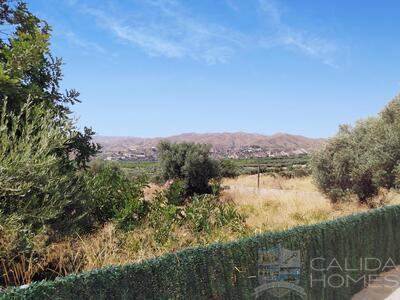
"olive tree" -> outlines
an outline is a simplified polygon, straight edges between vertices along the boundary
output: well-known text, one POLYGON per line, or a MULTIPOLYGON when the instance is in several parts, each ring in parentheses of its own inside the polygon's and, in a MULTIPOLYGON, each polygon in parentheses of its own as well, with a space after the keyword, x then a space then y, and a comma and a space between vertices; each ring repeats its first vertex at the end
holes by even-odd
POLYGON ((354 127, 342 126, 336 136, 331 139, 319 150, 314 153, 312 157, 313 176, 320 190, 334 202, 344 199, 348 196, 355 194, 363 204, 377 194, 382 187, 387 189, 399 187, 400 180, 400 97, 395 97, 378 116, 357 122, 354 127))
POLYGON ((68 119, 56 119, 53 112, 46 109, 42 106, 32 106, 29 102, 22 106, 20 114, 16 115, 2 111, 0 121, 0 211, 5 217, 17 216, 20 221, 35 231, 45 227, 50 227, 57 232, 75 231, 76 227, 83 226, 82 222, 85 218, 84 208, 86 203, 87 197, 84 180, 70 165, 72 161, 66 159, 58 154, 74 136, 76 132, 68 130, 74 126, 68 119))
POLYGON ((209 184, 209 180, 218 176, 218 167, 216 161, 210 157, 210 146, 205 144, 185 143, 173 143, 166 141, 162 141, 158 146, 158 155, 161 165, 163 180, 183 180, 184 184, 185 195, 190 196, 196 193, 199 194, 210 193, 211 189, 209 184))

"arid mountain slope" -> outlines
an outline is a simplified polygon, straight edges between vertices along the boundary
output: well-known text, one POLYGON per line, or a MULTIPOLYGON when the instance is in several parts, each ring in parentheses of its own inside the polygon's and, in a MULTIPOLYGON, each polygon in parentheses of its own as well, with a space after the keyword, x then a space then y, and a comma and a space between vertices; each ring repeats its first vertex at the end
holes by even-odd
POLYGON ((108 156, 118 152, 133 155, 144 155, 149 156, 154 149, 161 140, 167 140, 175 142, 191 142, 211 144, 214 153, 219 156, 225 156, 244 157, 239 153, 249 153, 249 157, 252 152, 260 154, 255 156, 262 156, 284 152, 292 154, 306 153, 322 144, 325 139, 313 139, 302 136, 280 133, 269 136, 265 135, 239 132, 237 133, 206 133, 202 134, 196 133, 189 133, 163 138, 118 137, 96 136, 94 141, 102 145, 103 149, 103 156, 108 156))

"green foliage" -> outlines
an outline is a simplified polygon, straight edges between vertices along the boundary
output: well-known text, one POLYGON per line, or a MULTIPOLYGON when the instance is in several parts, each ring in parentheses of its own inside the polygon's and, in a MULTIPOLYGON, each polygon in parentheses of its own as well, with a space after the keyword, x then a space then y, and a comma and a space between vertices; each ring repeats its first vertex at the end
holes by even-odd
POLYGON ((75 134, 68 129, 72 127, 71 122, 66 119, 54 119, 54 113, 45 109, 41 106, 32 107, 29 102, 22 107, 20 115, 12 115, 3 110, 0 121, 0 209, 5 216, 17 215, 24 224, 29 224, 33 230, 37 230, 47 225, 58 233, 72 231, 83 225, 82 222, 85 218, 84 204, 87 198, 85 191, 83 178, 73 170, 71 161, 66 157, 58 155, 58 152, 63 150, 75 134))
POLYGON ((8 97, 9 105, 9 109, 14 112, 18 113, 28 97, 32 97, 34 104, 41 104, 48 108, 54 109, 59 114, 67 114, 69 111, 66 104, 72 104, 77 102, 78 93, 74 90, 68 91, 64 94, 60 94, 59 87, 62 76, 61 67, 62 63, 61 59, 53 57, 50 51, 50 37, 51 29, 46 23, 35 16, 29 11, 25 3, 8 0, 2 0, 0 7, 0 23, 4 26, 8 26, 15 30, 1 38, 0 45, 1 52, 0 59, 0 102, 8 97))
POLYGON ((66 277, 55 281, 46 281, 34 283, 26 289, 9 289, 0 295, 0 299, 149 299, 157 298, 182 299, 253 299, 255 288, 260 286, 256 277, 257 273, 258 251, 262 249, 273 249, 278 245, 291 250, 300 250, 302 265, 300 286, 304 288, 308 299, 348 299, 365 287, 363 281, 357 279, 382 272, 384 265, 391 258, 395 264, 400 264, 400 233, 397 229, 398 219, 400 215, 400 206, 392 206, 319 224, 304 226, 282 232, 268 233, 227 243, 217 244, 204 247, 192 248, 169 254, 137 264, 108 268, 66 277), (349 276, 355 280, 347 280, 348 284, 337 286, 325 284, 320 280, 334 274, 349 276), (377 258, 384 264, 375 272, 370 272, 360 265, 360 259, 377 258), (312 262, 316 257, 322 265, 317 265, 326 271, 311 270, 312 262), (342 269, 334 268, 326 270, 334 258, 334 266, 341 265, 342 269), (311 285, 311 278, 315 279, 311 285))
MULTIPOLYGON (((64 93, 60 92, 62 59, 52 57, 50 46, 51 29, 46 23, 35 16, 29 11, 25 3, 9 0, 1 0, 0 5, 0 24, 12 30, 6 34, 1 30, 0 35, 0 109, 19 115, 24 105, 29 101, 32 106, 39 106, 52 112, 56 118, 62 121, 70 119, 69 115, 70 111, 69 106, 78 102, 79 93, 74 90, 68 90, 64 93), (3 105, 6 101, 7 105, 3 105)), ((91 139, 94 133, 91 129, 85 128, 83 133, 78 132, 74 126, 65 130, 74 131, 67 144, 60 148, 58 154, 64 156, 73 156, 76 168, 85 168, 90 157, 97 153, 100 147, 96 144, 91 143, 91 139)))
POLYGON ((400 103, 400 98, 396 97, 384 110, 378 117, 358 122, 354 128, 347 126, 342 126, 337 136, 333 138, 319 151, 314 154, 312 159, 313 173, 316 182, 321 190, 335 202, 352 194, 357 195, 361 202, 367 202, 372 197, 377 195, 380 188, 388 189, 398 187, 398 168, 400 161, 400 115, 397 114, 400 103))
POLYGON ((399 190, 400 188, 400 164, 398 164, 394 169, 394 171, 393 172, 395 177, 394 182, 394 187, 399 190))
POLYGON ((293 167, 292 171, 291 169, 292 174, 293 174, 291 178, 298 178, 310 176, 312 173, 310 169, 308 168, 297 168, 293 167))
POLYGON ((184 204, 185 198, 185 183, 184 181, 180 179, 175 179, 170 185, 165 192, 165 196, 167 199, 169 204, 178 205, 176 206, 182 205, 184 204))
MULTIPOLYGON (((32 242, 34 235, 29 224, 24 224, 21 220, 19 216, 15 214, 6 216, 0 212, 0 261, 12 261, 16 257, 21 254, 21 249, 25 252, 29 253, 33 247, 32 242)), ((2 269, 0 266, 0 272, 2 269)))
POLYGON ((147 218, 150 225, 155 231, 155 240, 161 244, 165 244, 168 240, 174 226, 188 227, 192 233, 199 235, 204 236, 218 229, 225 228, 237 232, 243 231, 245 227, 245 218, 236 210, 235 206, 229 203, 223 203, 219 202, 218 198, 212 195, 197 195, 193 196, 192 201, 185 206, 178 206, 171 204, 166 196, 164 192, 158 192, 153 199, 151 205, 151 211, 147 218))
POLYGON ((219 173, 220 177, 225 178, 235 178, 239 176, 239 169, 237 165, 231 160, 227 160, 226 159, 218 161, 219 173))
POLYGON ((210 180, 210 182, 211 194, 215 196, 219 196, 223 188, 221 185, 221 179, 217 178, 214 178, 210 180))
POLYGON ((109 163, 98 163, 93 166, 91 170, 87 175, 87 182, 91 197, 89 204, 89 210, 98 223, 102 224, 115 219, 119 225, 124 228, 128 228, 137 225, 147 215, 149 208, 149 204, 144 198, 144 188, 148 186, 145 178, 138 178, 134 180, 129 179, 127 175, 118 165, 109 163))
MULTIPOLYGON (((294 155, 296 156, 284 157, 270 157, 254 159, 223 159, 217 161, 218 171, 218 176, 221 178, 233 178, 240 175, 249 175, 258 173, 258 164, 262 165, 260 169, 261 173, 276 175, 291 178, 302 177, 311 175, 310 162, 310 155, 294 155)), ((131 175, 137 177, 142 175, 146 175, 150 177, 152 182, 159 184, 166 182, 161 173, 161 167, 159 162, 136 162, 120 161, 117 163, 131 175)))
POLYGON ((233 231, 242 232, 244 231, 245 227, 245 222, 246 216, 238 212, 234 204, 228 203, 223 203, 218 206, 218 210, 217 227, 221 228, 226 226, 231 228, 233 231))
POLYGON ((171 143, 163 140, 158 147, 158 154, 162 171, 162 176, 164 180, 171 180, 180 179, 185 181, 185 196, 190 196, 196 193, 200 194, 209 193, 210 191, 209 181, 210 179, 218 176, 218 168, 216 162, 210 158, 210 145, 187 143, 171 143))
POLYGON ((60 92, 62 74, 61 70, 62 60, 52 56, 50 49, 50 27, 30 12, 22 1, 0 0, 0 25, 4 30, 0 30, 0 275, 0 282, 13 282, 17 284, 29 277, 32 270, 40 268, 37 262, 41 257, 34 245, 42 243, 43 247, 74 232, 86 232, 94 228, 88 206, 90 197, 82 170, 86 168, 89 158, 99 150, 99 146, 90 142, 94 132, 86 127, 82 133, 78 131, 70 116, 70 105, 78 102, 79 93, 71 89, 64 93, 60 92))
POLYGON ((244 225, 244 217, 238 213, 234 205, 227 203, 220 203, 217 197, 210 195, 196 195, 188 207, 184 211, 185 218, 194 232, 211 232, 213 229, 220 228, 227 226, 231 227, 238 231, 242 230, 244 225))
POLYGON ((288 178, 302 177, 311 175, 310 162, 310 156, 305 154, 286 157, 271 157, 261 158, 247 159, 231 160, 237 167, 239 171, 240 175, 251 175, 259 173, 258 166, 260 166, 260 172, 266 174, 276 175, 288 178))
POLYGON ((212 218, 215 211, 217 207, 216 200, 213 196, 209 195, 204 195, 198 196, 193 197, 192 202, 189 207, 185 211, 186 219, 194 232, 210 232, 214 224, 213 224, 216 220, 212 218))
POLYGON ((147 176, 150 180, 152 182, 162 184, 162 179, 159 173, 160 173, 160 166, 158 162, 140 161, 117 161, 116 163, 120 165, 130 176, 135 177, 147 176))
POLYGON ((158 192, 153 199, 151 207, 151 211, 148 217, 149 223, 151 227, 155 230, 155 234, 154 239, 160 244, 164 244, 168 241, 172 229, 174 224, 178 222, 181 217, 181 209, 174 205, 168 203, 168 200, 162 192, 158 192))

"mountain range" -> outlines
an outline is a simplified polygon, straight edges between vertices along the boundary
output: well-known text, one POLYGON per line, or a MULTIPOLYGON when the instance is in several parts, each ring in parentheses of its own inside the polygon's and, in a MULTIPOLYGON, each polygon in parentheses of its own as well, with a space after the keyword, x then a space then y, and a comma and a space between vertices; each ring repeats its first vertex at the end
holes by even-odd
POLYGON ((94 141, 98 143, 102 146, 102 158, 121 160, 136 160, 141 159, 146 160, 150 160, 154 159, 157 145, 161 140, 167 140, 173 142, 185 142, 204 143, 212 145, 213 156, 240 158, 271 156, 297 154, 308 153, 322 144, 326 140, 304 137, 304 136, 279 133, 272 135, 265 135, 250 133, 239 132, 235 133, 188 133, 162 138, 163 137, 153 138, 125 137, 107 136, 95 136, 94 141))

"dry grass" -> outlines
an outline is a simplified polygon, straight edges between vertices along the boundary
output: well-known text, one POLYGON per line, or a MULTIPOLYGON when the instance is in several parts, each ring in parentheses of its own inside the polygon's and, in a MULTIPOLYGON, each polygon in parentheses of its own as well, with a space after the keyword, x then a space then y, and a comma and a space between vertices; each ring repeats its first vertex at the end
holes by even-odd
POLYGON ((154 238, 155 232, 151 227, 143 228, 127 232, 118 231, 113 223, 109 223, 94 234, 85 237, 75 236, 41 249, 39 258, 35 259, 23 256, 11 261, 0 260, 1 279, 5 286, 30 284, 44 274, 49 278, 69 275, 110 266, 124 265, 141 261, 192 246, 205 245, 215 242, 222 242, 240 238, 240 233, 227 230, 216 230, 206 235, 195 234, 185 226, 180 227, 174 226, 171 231, 168 241, 162 245, 156 242, 154 238))
MULTIPOLYGON (((272 189, 287 190, 296 190, 308 192, 317 192, 317 189, 313 183, 311 177, 295 178, 288 179, 283 177, 278 176, 274 177, 269 175, 262 174, 260 178, 260 188, 272 189)), ((234 179, 223 179, 223 185, 229 186, 244 187, 248 187, 257 188, 257 175, 244 175, 234 179)))
POLYGON ((154 195, 157 192, 163 190, 163 186, 158 185, 153 183, 152 183, 144 190, 145 198, 147 199, 151 199, 154 195))
POLYGON ((285 191, 281 193, 269 194, 263 194, 256 191, 243 191, 239 189, 232 189, 227 192, 233 200, 239 206, 239 210, 247 215, 247 224, 257 233, 264 231, 281 230, 291 228, 300 225, 315 223, 322 221, 357 212, 367 210, 367 207, 362 207, 354 203, 350 203, 334 207, 328 200, 318 193, 311 193, 293 192, 285 191))
MULTIPOLYGON (((260 190, 257 190, 257 175, 253 176, 242 176, 236 179, 230 179, 224 180, 223 184, 230 187, 224 193, 224 197, 234 201, 238 206, 240 211, 247 215, 247 223, 253 232, 258 233, 267 231, 284 230, 300 225, 310 224, 332 219, 368 210, 367 206, 360 205, 354 200, 339 204, 333 205, 322 194, 318 192, 310 177, 303 178, 287 179, 280 177, 262 176, 260 182, 260 190)), ((383 191, 379 196, 372 200, 374 206, 380 206, 390 204, 400 204, 400 196, 393 192, 388 193, 383 191)))

